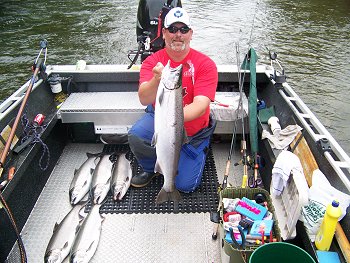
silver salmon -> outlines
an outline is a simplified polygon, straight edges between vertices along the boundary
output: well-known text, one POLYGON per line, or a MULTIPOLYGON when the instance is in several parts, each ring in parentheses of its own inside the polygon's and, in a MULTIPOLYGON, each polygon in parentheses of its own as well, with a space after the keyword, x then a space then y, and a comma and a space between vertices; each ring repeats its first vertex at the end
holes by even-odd
POLYGON ((93 204, 101 204, 105 199, 109 191, 110 187, 110 183, 112 171, 113 162, 110 160, 111 154, 107 154, 102 156, 94 171, 92 179, 91 188, 91 195, 93 204))
POLYGON ((87 216, 87 213, 84 213, 85 204, 79 204, 74 206, 66 216, 62 220, 59 224, 56 223, 45 253, 44 260, 45 263, 58 263, 62 262, 69 254, 73 244, 77 230, 86 216, 87 216))
POLYGON ((114 200, 120 200, 123 198, 130 186, 132 174, 132 171, 129 160, 126 158, 126 154, 124 153, 119 156, 117 160, 113 165, 112 174, 111 185, 111 189, 112 195, 114 200))
POLYGON ((98 159, 99 154, 95 154, 87 153, 87 154, 88 159, 79 167, 80 168, 75 170, 73 178, 69 189, 70 203, 73 205, 77 204, 78 202, 82 200, 84 196, 88 193, 92 180, 93 173, 97 163, 98 163, 99 159, 99 157, 98 159))
POLYGON ((184 127, 183 100, 182 81, 182 64, 176 68, 170 68, 170 60, 163 69, 160 83, 158 87, 155 105, 154 135, 152 139, 152 143, 156 148, 156 152, 157 158, 154 171, 164 175, 164 183, 156 199, 156 203, 159 204, 168 201, 173 201, 177 203, 181 200, 181 196, 175 185, 175 178, 177 175, 180 152, 183 143, 187 142, 187 136, 184 127))
POLYGON ((97 249, 100 238, 102 227, 102 222, 104 218, 101 216, 99 210, 101 205, 93 205, 90 212, 86 217, 78 231, 74 240, 74 243, 71 250, 70 259, 70 263, 88 263, 95 253, 97 249))

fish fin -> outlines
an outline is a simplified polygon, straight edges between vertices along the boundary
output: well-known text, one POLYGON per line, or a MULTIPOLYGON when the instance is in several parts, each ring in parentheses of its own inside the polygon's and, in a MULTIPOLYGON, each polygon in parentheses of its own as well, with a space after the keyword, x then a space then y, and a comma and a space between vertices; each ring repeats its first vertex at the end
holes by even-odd
POLYGON ((167 192, 162 188, 158 194, 156 198, 156 204, 160 204, 165 202, 168 201, 172 201, 175 203, 177 203, 182 200, 182 198, 180 193, 176 188, 175 190, 171 192, 167 192))
POLYGON ((162 169, 158 162, 156 162, 154 170, 155 174, 156 173, 164 174, 163 173, 162 169))
POLYGON ((91 153, 87 152, 86 154, 88 158, 94 158, 95 157, 96 158, 102 155, 103 153, 104 152, 95 153, 91 153))
POLYGON ((112 195, 113 194, 116 184, 116 182, 110 184, 110 190, 112 191, 112 195))
POLYGON ((106 216, 107 215, 103 214, 100 213, 101 222, 103 222, 105 220, 106 216))
POLYGON ((90 158, 96 156, 95 154, 87 152, 86 154, 88 158, 90 158))
POLYGON ((94 193, 96 186, 92 187, 90 185, 89 197, 92 201, 93 200, 94 194, 94 193))
POLYGON ((163 103, 164 95, 164 90, 163 88, 160 92, 158 99, 159 100, 155 103, 161 105, 163 103))
POLYGON ((151 146, 154 147, 156 146, 157 139, 158 133, 154 133, 153 138, 152 136, 151 146))
POLYGON ((56 231, 59 225, 57 222, 56 222, 54 226, 53 231, 54 233, 56 231))
POLYGON ((68 247, 68 242, 65 242, 64 247, 63 245, 63 249, 64 249, 68 247))
POLYGON ((95 166, 98 164, 101 158, 101 155, 100 155, 96 157, 94 161, 95 166))
POLYGON ((114 162, 112 166, 111 172, 112 172, 113 175, 115 168, 116 170, 117 164, 117 162, 114 162))
POLYGON ((106 155, 110 157, 108 159, 112 164, 118 159, 113 159, 115 158, 119 158, 117 157, 116 156, 113 152, 112 154, 106 155))
POLYGON ((89 213, 85 212, 85 207, 87 203, 87 201, 85 202, 79 202, 83 205, 82 206, 79 211, 78 213, 79 217, 79 224, 88 214, 89 213))
POLYGON ((94 205, 98 205, 102 204, 102 200, 103 201, 102 199, 100 202, 101 196, 99 196, 95 199, 93 199, 93 203, 94 205))
POLYGON ((75 236, 77 234, 81 226, 81 224, 77 225, 77 226, 75 230, 75 236))
POLYGON ((86 193, 83 198, 78 202, 80 203, 87 203, 89 200, 89 193, 86 193))
POLYGON ((88 251, 90 251, 93 247, 94 242, 95 243, 95 239, 94 241, 93 240, 87 250, 88 251))

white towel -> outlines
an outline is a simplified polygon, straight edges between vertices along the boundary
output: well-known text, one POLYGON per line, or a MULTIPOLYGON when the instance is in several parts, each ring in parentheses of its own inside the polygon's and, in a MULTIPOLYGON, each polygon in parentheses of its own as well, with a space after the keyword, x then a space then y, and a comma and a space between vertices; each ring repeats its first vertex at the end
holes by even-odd
POLYGON ((294 139, 298 133, 298 132, 302 130, 301 126, 295 125, 290 125, 285 128, 286 129, 281 130, 278 134, 272 134, 269 132, 265 130, 263 130, 262 135, 262 139, 266 139, 266 138, 270 141, 272 149, 273 148, 275 148, 281 150, 285 150, 294 139))
POLYGON ((283 151, 279 154, 275 162, 274 166, 272 170, 272 192, 275 196, 279 196, 282 192, 284 188, 287 184, 289 177, 293 170, 295 170, 295 173, 301 173, 303 176, 303 169, 301 165, 301 163, 298 157, 293 153, 289 151, 283 151))

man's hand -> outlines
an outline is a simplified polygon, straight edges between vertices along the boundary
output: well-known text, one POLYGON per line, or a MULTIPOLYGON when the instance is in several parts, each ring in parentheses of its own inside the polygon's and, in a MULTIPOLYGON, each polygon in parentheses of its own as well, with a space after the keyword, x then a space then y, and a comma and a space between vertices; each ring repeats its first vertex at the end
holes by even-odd
POLYGON ((152 70, 154 77, 156 80, 160 80, 161 78, 162 70, 164 69, 164 65, 160 62, 158 62, 154 68, 152 70))
POLYGON ((158 87, 160 82, 162 71, 164 69, 164 65, 162 63, 158 62, 154 68, 152 69, 153 75, 152 79, 151 79, 140 84, 138 92, 139 97, 141 104, 145 106, 151 104, 155 101, 158 87))

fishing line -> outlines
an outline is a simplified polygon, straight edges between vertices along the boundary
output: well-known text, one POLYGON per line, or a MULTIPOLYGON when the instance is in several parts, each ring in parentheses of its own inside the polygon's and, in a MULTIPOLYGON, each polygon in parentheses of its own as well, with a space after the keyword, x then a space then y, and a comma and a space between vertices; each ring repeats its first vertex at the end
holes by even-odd
POLYGON ((0 190, 0 203, 2 203, 4 209, 8 217, 9 218, 17 237, 17 241, 20 253, 21 259, 21 263, 25 263, 27 262, 27 258, 26 253, 23 242, 21 237, 14 219, 10 209, 7 204, 0 190))
POLYGON ((259 2, 259 0, 257 0, 256 3, 256 5, 253 17, 252 25, 249 39, 248 44, 248 50, 250 49, 251 45, 251 41, 254 27, 256 15, 258 10, 259 2))
MULTIPOLYGON (((234 122, 233 130, 228 158, 226 166, 222 188, 225 188, 227 185, 227 180, 229 173, 233 149, 236 144, 237 126, 237 119, 239 118, 239 114, 241 114, 242 128, 242 149, 243 157, 242 161, 244 166, 244 180, 247 179, 247 166, 246 145, 244 116, 243 97, 243 89, 246 71, 245 69, 242 77, 240 65, 240 57, 239 42, 241 38, 241 30, 240 30, 238 42, 235 46, 236 46, 236 58, 237 68, 239 87, 240 96, 238 105, 236 110, 237 114, 237 117, 234 122)), ((248 44, 248 52, 250 48, 252 40, 253 31, 255 23, 255 20, 258 9, 259 4, 259 0, 257 0, 250 32, 248 44)), ((247 183, 243 182, 243 184, 247 183)))
POLYGON ((243 167, 242 188, 244 188, 247 186, 248 176, 248 167, 247 169, 248 161, 246 151, 246 143, 245 130, 244 125, 245 127, 244 118, 243 95, 243 88, 246 70, 245 70, 243 74, 243 80, 240 68, 240 57, 239 42, 236 46, 237 68, 238 66, 239 88, 240 96, 237 111, 237 116, 240 112, 241 114, 242 128, 242 139, 241 143, 242 161, 243 167))

